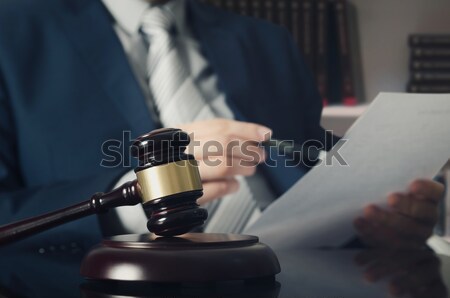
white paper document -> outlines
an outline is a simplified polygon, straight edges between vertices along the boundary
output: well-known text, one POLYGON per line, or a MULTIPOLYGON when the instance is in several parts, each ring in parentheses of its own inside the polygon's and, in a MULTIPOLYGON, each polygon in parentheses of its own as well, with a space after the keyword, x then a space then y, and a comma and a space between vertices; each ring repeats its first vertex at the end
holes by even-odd
POLYGON ((348 165, 341 165, 334 159, 331 166, 323 162, 315 167, 288 191, 265 210, 262 215, 245 233, 259 236, 261 241, 276 249, 304 247, 340 246, 353 237, 355 233, 352 222, 358 216, 362 214, 363 207, 370 203, 386 204, 386 198, 389 193, 396 191, 405 191, 411 181, 417 178, 433 178, 450 157, 450 94, 416 94, 380 93, 367 110, 354 124, 340 142, 345 142, 338 152, 348 165))

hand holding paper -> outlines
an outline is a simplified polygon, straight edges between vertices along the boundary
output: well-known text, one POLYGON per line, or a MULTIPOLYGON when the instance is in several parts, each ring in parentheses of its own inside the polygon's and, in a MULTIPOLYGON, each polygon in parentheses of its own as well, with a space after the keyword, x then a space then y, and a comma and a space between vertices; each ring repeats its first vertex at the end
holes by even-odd
POLYGON ((417 180, 412 183, 406 193, 394 193, 388 196, 387 200, 389 208, 384 209, 372 204, 364 208, 364 212, 363 216, 357 218, 354 223, 357 231, 361 240, 371 247, 384 248, 406 249, 419 248, 424 246, 427 240, 432 234, 434 227, 437 222, 437 213, 439 200, 443 197, 444 189, 443 185, 437 182, 430 180, 417 180))
POLYGON ((417 178, 432 178, 446 162, 450 156, 450 95, 445 94, 437 95, 381 93, 374 101, 368 110, 350 129, 337 146, 342 146, 340 153, 348 165, 333 164, 329 165, 331 161, 324 162, 314 168, 285 194, 265 210, 261 218, 245 232, 260 236, 262 241, 276 248, 340 246, 356 234, 352 224, 355 218, 363 214, 363 209, 366 205, 374 203, 384 205, 389 194, 396 191, 406 191, 410 183, 417 178))

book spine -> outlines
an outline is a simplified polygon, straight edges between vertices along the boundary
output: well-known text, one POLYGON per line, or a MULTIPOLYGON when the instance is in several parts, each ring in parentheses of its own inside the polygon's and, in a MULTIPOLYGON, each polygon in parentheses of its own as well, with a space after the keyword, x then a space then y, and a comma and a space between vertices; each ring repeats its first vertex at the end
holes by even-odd
POLYGON ((290 26, 292 35, 296 44, 297 44, 298 48, 301 49, 302 29, 301 31, 301 0, 291 0, 291 5, 290 9, 291 13, 291 24, 290 26))
POLYGON ((275 22, 275 18, 274 1, 272 0, 264 0, 264 17, 267 21, 274 22, 275 22))
POLYGON ((224 6, 223 0, 209 0, 210 3, 215 6, 219 8, 222 8, 223 10, 224 6))
POLYGON ((427 34, 426 34, 413 34, 409 36, 409 45, 412 47, 450 47, 450 35, 427 34))
POLYGON ((237 7, 235 1, 236 0, 224 0, 224 8, 229 11, 233 12, 237 12, 237 7))
POLYGON ((450 93, 450 84, 426 84, 410 83, 407 88, 407 91, 411 93, 450 93))
POLYGON ((353 105, 357 104, 357 100, 355 94, 354 87, 354 83, 352 71, 352 61, 349 35, 349 31, 347 19, 347 4, 346 0, 336 0, 334 3, 335 17, 337 32, 338 52, 339 52, 342 83, 342 104, 347 105, 353 105))
POLYGON ((319 92, 323 101, 324 105, 328 105, 328 98, 327 94, 328 90, 327 85, 328 84, 327 77, 328 72, 327 63, 327 46, 328 46, 327 42, 328 12, 328 4, 326 0, 318 0, 316 8, 317 14, 316 27, 317 25, 317 40, 316 73, 316 79, 318 86, 319 92))
POLYGON ((301 30, 302 28, 301 34, 302 38, 301 39, 301 51, 303 55, 305 60, 311 71, 315 71, 315 40, 314 35, 315 37, 314 6, 314 2, 311 0, 303 0, 301 9, 302 11, 302 15, 301 22, 302 20, 301 30))
POLYGON ((249 0, 238 0, 238 13, 245 16, 249 16, 250 14, 250 9, 249 0))
POLYGON ((450 60, 416 60, 412 59, 410 66, 410 69, 414 71, 424 71, 443 70, 450 70, 450 60))
POLYGON ((411 82, 449 82, 450 84, 450 71, 413 71, 411 74, 411 82))
POLYGON ((252 0, 251 5, 251 15, 254 17, 258 18, 262 18, 263 16, 262 4, 262 0, 252 0))
POLYGON ((450 58, 450 48, 433 48, 417 47, 413 47, 415 48, 411 48, 411 57, 414 59, 433 59, 446 58, 450 58))
POLYGON ((277 21, 279 25, 283 26, 288 29, 291 30, 289 22, 289 20, 288 5, 287 0, 276 0, 277 6, 276 10, 277 12, 277 21))

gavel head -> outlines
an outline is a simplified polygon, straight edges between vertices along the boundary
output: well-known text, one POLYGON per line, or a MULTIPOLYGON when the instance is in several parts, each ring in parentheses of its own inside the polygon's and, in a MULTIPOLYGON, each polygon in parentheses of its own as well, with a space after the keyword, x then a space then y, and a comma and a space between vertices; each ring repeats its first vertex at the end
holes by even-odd
POLYGON ((175 236, 189 232, 195 227, 203 225, 208 215, 206 210, 199 207, 196 200, 203 195, 202 185, 196 161, 193 156, 184 152, 190 141, 189 135, 179 129, 158 129, 136 139, 132 146, 132 155, 137 158, 139 163, 135 171, 141 191, 143 205, 150 217, 147 223, 148 230, 160 236, 175 236))

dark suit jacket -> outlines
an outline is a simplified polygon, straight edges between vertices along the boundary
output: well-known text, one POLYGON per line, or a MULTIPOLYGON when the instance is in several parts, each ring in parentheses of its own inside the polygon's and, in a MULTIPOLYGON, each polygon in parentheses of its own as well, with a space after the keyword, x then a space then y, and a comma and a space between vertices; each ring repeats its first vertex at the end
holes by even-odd
MULTIPOLYGON (((133 74, 121 45, 113 29, 113 20, 100 0, 3 0, 0 4, 0 224, 6 223, 78 202, 98 191, 106 191, 127 169, 101 167, 102 143, 109 139, 122 140, 122 131, 130 131, 133 138, 157 127, 148 111, 143 94, 133 74)), ((320 126, 321 102, 311 75, 286 30, 263 21, 239 16, 210 7, 193 0, 188 0, 188 19, 205 55, 219 78, 219 88, 226 94, 227 102, 239 120, 257 122, 272 128, 276 138, 294 140, 300 143, 308 139, 324 140, 324 133, 320 126)), ((100 235, 96 217, 91 217, 55 229, 38 237, 44 237, 45 243, 71 241, 75 238, 96 241, 100 235)), ((286 168, 280 165, 276 168, 265 168, 264 172, 277 195, 281 194, 304 173, 300 168, 286 168)))

